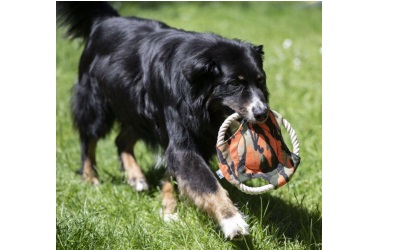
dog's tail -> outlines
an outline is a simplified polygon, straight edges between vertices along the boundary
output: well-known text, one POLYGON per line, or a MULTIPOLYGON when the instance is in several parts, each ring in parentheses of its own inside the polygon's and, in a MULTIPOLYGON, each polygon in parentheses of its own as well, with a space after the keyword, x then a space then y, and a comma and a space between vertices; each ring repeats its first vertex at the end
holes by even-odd
POLYGON ((57 19, 60 25, 68 27, 67 34, 72 38, 83 38, 86 40, 90 34, 91 28, 95 21, 102 18, 113 17, 119 16, 118 12, 110 5, 105 2, 65 2, 57 1, 56 5, 57 19))

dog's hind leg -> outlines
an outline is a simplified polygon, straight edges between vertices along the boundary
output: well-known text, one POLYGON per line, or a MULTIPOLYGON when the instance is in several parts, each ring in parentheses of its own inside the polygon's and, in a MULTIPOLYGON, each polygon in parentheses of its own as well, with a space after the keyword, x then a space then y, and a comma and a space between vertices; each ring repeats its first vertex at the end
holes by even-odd
POLYGON ((92 184, 99 184, 98 175, 96 168, 96 158, 95 156, 96 146, 98 139, 104 137, 110 130, 113 124, 114 118, 108 103, 105 100, 99 89, 96 79, 89 77, 84 73, 79 82, 74 87, 74 91, 72 99, 72 111, 75 127, 79 130, 81 150, 81 168, 79 171, 82 176, 83 180, 92 184))
POLYGON ((137 191, 141 191, 148 190, 148 185, 145 177, 138 164, 135 159, 134 155, 133 148, 137 140, 133 133, 132 133, 127 129, 122 126, 121 131, 117 137, 115 141, 118 151, 118 153, 122 168, 125 172, 126 179, 128 184, 133 187, 133 189, 137 191))
POLYGON ((177 220, 178 219, 178 215, 176 210, 177 204, 177 200, 174 193, 174 187, 171 178, 172 178, 169 174, 162 182, 162 208, 160 212, 161 215, 166 222, 173 220, 177 220))
POLYGON ((95 152, 96 148, 97 140, 93 139, 81 139, 81 161, 82 163, 81 168, 79 171, 82 176, 83 180, 89 183, 94 185, 98 185, 99 184, 98 175, 95 165, 96 165, 95 152))

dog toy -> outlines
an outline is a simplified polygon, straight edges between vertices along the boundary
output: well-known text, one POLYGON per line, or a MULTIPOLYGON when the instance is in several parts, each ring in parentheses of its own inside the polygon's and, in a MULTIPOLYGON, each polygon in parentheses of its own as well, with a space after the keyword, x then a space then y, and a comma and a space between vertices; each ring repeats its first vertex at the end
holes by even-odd
POLYGON ((244 192, 250 194, 255 195, 264 193, 272 189, 276 189, 286 184, 292 177, 300 163, 300 149, 296 134, 289 122, 282 117, 282 115, 272 110, 264 123, 251 123, 243 120, 239 122, 240 115, 236 113, 229 116, 220 127, 218 135, 216 148, 219 167, 217 174, 221 179, 225 177, 229 182, 244 192), (270 184, 259 187, 252 187, 246 186, 243 182, 256 178, 262 178, 270 184), (280 126, 283 125, 289 134, 293 145, 293 152, 291 152, 285 143, 282 136, 280 126), (231 136, 226 140, 228 128, 231 136))

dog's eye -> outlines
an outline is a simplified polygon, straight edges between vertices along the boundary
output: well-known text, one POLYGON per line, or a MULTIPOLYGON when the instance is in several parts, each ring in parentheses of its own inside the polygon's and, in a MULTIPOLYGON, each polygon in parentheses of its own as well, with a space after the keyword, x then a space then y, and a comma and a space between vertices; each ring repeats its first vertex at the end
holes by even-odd
POLYGON ((237 80, 236 79, 232 80, 228 83, 234 86, 239 86, 240 84, 241 83, 237 80))

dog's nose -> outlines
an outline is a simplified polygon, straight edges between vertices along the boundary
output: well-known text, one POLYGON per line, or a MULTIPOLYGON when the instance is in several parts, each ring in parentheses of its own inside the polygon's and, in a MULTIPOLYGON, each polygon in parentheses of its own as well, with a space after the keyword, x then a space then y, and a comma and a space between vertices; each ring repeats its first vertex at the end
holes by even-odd
POLYGON ((269 109, 264 107, 262 108, 258 108, 254 107, 253 110, 254 117, 257 122, 264 122, 267 118, 269 113, 269 109))

